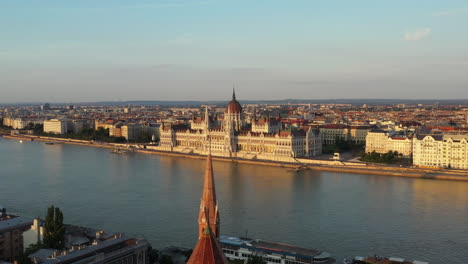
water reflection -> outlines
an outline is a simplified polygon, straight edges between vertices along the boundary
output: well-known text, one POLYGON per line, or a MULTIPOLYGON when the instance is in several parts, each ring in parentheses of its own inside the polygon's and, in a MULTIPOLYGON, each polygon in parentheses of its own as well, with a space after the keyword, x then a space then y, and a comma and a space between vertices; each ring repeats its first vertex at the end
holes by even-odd
MULTIPOLYGON (((245 235, 247 230, 249 236, 317 248, 329 251, 339 258, 367 254, 393 255, 411 259, 419 259, 437 263, 464 263, 457 260, 467 258, 466 251, 468 227, 468 182, 441 181, 312 171, 296 172, 283 168, 230 163, 216 161, 213 163, 221 217, 221 230, 222 234, 245 235), (443 262, 439 256, 447 257, 443 262)), ((22 144, 11 140, 2 140, 0 144, 0 165, 1 169, 0 203, 29 217, 44 216, 47 207, 54 204, 62 208, 67 222, 144 236, 156 247, 171 245, 192 246, 197 238, 197 220, 205 164, 203 160, 131 153, 119 155, 113 154, 106 149, 67 145, 47 146, 39 142, 26 142, 22 144)))

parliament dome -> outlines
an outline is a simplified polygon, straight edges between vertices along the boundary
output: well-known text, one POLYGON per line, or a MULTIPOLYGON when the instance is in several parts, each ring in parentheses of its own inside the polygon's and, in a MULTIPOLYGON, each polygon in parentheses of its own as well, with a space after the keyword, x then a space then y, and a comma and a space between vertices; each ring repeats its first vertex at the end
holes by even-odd
POLYGON ((225 113, 238 114, 239 114, 242 112, 242 108, 239 102, 236 100, 235 91, 233 91, 233 94, 232 99, 228 104, 226 107, 225 113))

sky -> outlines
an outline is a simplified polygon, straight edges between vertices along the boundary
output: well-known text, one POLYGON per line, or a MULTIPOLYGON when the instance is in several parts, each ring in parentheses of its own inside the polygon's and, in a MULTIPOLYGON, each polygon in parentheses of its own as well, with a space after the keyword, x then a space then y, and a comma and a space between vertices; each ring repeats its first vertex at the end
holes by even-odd
POLYGON ((29 102, 58 102, 71 103, 101 101, 153 100, 229 100, 233 85, 240 100, 369 98, 416 99, 468 99, 468 0, 401 0, 383 1, 369 0, 343 1, 325 0, 144 0, 0 0, 0 103, 29 102))

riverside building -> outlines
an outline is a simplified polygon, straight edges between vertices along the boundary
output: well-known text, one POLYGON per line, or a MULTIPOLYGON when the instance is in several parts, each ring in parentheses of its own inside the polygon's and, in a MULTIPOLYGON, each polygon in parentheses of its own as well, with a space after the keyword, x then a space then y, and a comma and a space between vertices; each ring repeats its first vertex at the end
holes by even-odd
POLYGON ((272 118, 268 116, 264 118, 258 118, 254 114, 248 122, 244 118, 241 105, 236 99, 234 91, 232 99, 226 107, 223 119, 216 119, 210 116, 207 109, 203 118, 192 119, 189 126, 182 124, 163 124, 160 129, 160 144, 158 150, 173 151, 185 153, 207 154, 209 141, 213 155, 251 159, 261 159, 279 161, 293 161, 298 157, 313 157, 322 154, 322 143, 320 131, 309 126, 293 129, 283 130, 280 118, 272 118))
POLYGON ((366 137, 368 133, 371 129, 371 127, 367 125, 356 125, 334 124, 326 124, 320 126, 320 132, 323 144, 335 144, 337 139, 352 142, 356 144, 364 144, 366 141, 366 137))
POLYGON ((377 130, 372 130, 367 134, 366 139, 366 143, 365 152, 367 153, 374 152, 383 154, 392 151, 392 152, 396 151, 401 154, 405 157, 411 157, 413 150, 413 135, 408 135, 402 132, 389 131, 377 130))
POLYGON ((434 134, 419 135, 413 139, 413 165, 425 167, 453 168, 456 169, 468 169, 468 134, 432 133, 434 134))

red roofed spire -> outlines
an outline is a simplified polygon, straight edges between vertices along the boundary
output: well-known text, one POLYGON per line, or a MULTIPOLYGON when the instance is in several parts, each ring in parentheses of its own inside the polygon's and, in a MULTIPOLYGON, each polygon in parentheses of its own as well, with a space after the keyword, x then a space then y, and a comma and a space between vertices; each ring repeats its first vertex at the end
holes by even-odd
POLYGON ((220 246, 217 240, 209 227, 206 227, 202 235, 194 249, 187 263, 188 264, 227 264, 229 263, 224 255, 220 246))
POLYGON ((210 151, 207 157, 202 198, 200 206, 200 211, 198 223, 199 223, 199 239, 187 263, 188 264, 229 264, 218 242, 219 234, 219 218, 216 197, 214 182, 212 162, 211 151, 210 151))
POLYGON ((204 184, 202 197, 200 206, 200 210, 198 224, 199 222, 199 238, 201 238, 205 229, 209 225, 215 237, 218 238, 219 236, 219 224, 220 220, 218 212, 214 180, 212 163, 211 150, 207 157, 204 180, 204 184))

